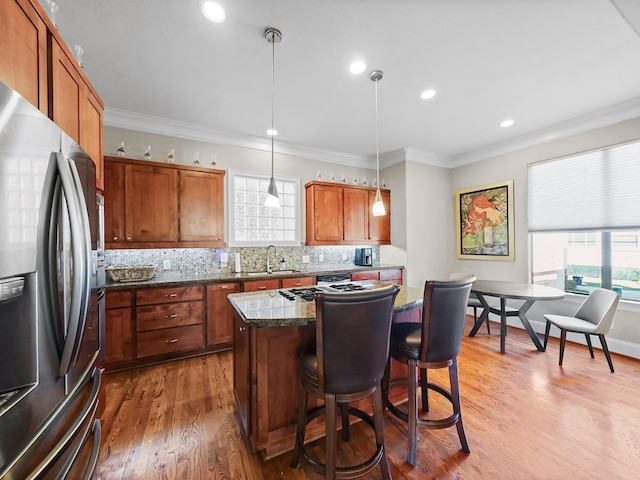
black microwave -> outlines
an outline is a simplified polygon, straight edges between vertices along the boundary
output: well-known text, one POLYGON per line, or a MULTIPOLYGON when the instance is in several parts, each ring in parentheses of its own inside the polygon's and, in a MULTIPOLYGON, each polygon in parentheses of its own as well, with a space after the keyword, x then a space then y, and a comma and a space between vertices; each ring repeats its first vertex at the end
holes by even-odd
POLYGON ((360 266, 372 266, 373 255, 372 254, 372 248, 356 248, 355 257, 355 265, 360 266))

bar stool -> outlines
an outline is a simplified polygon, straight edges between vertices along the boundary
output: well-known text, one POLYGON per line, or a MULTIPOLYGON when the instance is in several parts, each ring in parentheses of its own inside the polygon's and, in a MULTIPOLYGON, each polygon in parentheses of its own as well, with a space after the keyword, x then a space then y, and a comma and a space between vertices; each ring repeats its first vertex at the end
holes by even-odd
POLYGON ((389 380, 390 361, 385 375, 384 386, 385 402, 390 412, 408 424, 408 443, 407 462, 412 465, 416 465, 417 428, 438 429, 456 425, 463 452, 470 452, 463 425, 458 380, 457 357, 460 351, 465 325, 467 303, 472 284, 475 280, 475 276, 471 275, 466 277, 448 281, 429 281, 425 282, 422 323, 394 323, 391 332, 390 359, 408 364, 408 378, 389 380), (451 404, 453 411, 449 417, 435 419, 419 417, 418 406, 418 369, 420 373, 422 408, 423 412, 429 412, 428 391, 433 390, 447 399, 451 404), (394 405, 389 401, 388 392, 395 384, 401 382, 408 383, 408 405, 406 411, 394 405), (427 369, 448 368, 450 390, 427 380, 427 369))
POLYGON ((383 422, 384 408, 381 385, 389 352, 389 343, 394 301, 400 287, 391 285, 373 290, 342 293, 316 293, 316 352, 301 358, 298 401, 298 417, 295 448, 291 464, 291 468, 296 468, 301 460, 315 472, 329 479, 351 479, 366 475, 380 464, 384 480, 391 480, 391 475, 384 441, 383 422), (336 466, 337 441, 336 432, 336 410, 339 406, 341 411, 342 423, 342 436, 345 441, 349 441, 349 415, 357 416, 375 430, 376 452, 366 461, 354 466, 336 466), (304 442, 307 423, 325 413, 326 464, 311 456, 305 449, 304 442), (348 404, 372 396, 373 416, 348 404), (308 395, 321 399, 325 404, 307 411, 308 395))

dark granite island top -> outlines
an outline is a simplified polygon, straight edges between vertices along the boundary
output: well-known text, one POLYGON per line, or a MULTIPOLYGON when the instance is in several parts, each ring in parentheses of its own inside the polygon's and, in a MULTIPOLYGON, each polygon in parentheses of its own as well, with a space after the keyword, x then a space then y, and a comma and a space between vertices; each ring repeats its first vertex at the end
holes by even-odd
MULTIPOLYGON (((298 298, 292 301, 282 296, 279 292, 286 289, 230 294, 227 298, 248 326, 264 327, 285 326, 301 326, 315 321, 315 302, 302 300, 298 298)), ((423 289, 402 286, 396 298, 394 310, 396 314, 421 306, 423 299, 423 289)), ((374 288, 388 284, 384 282, 369 281, 365 282, 352 282, 370 285, 374 288)))

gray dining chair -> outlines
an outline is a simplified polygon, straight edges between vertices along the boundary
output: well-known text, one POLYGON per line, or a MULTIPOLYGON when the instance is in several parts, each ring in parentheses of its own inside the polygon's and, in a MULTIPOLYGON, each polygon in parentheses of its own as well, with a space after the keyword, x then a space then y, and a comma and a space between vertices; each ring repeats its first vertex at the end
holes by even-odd
POLYGON ((566 316, 551 314, 545 314, 546 324, 544 343, 545 351, 547 346, 551 323, 561 330, 560 341, 559 364, 562 367, 567 332, 581 333, 585 335, 591 358, 595 358, 591 341, 592 334, 598 337, 612 374, 614 369, 606 341, 605 336, 611 328, 619 301, 619 295, 611 290, 599 288, 593 291, 582 304, 574 316, 566 316))

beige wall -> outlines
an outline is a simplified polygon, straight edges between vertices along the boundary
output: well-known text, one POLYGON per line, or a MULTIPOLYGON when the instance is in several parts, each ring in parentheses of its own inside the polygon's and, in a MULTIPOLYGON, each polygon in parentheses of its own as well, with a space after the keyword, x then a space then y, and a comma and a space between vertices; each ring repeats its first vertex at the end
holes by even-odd
MULTIPOLYGON (((623 142, 640 139, 640 117, 618 124, 534 146, 460 167, 451 170, 451 197, 459 189, 483 185, 509 179, 514 180, 515 262, 460 260, 455 257, 455 249, 450 264, 451 271, 475 273, 479 278, 529 282, 529 247, 527 223, 527 165, 531 163, 559 157, 623 142)), ((640 306, 622 301, 616 316, 614 329, 610 333, 611 340, 609 345, 612 350, 640 357, 640 306)), ((538 323, 533 326, 539 331, 543 331, 543 314, 551 311, 564 314, 574 314, 581 299, 569 296, 566 300, 559 302, 538 302, 531 308, 529 317, 538 323)), ((412 259, 409 255, 410 265, 412 259)))

